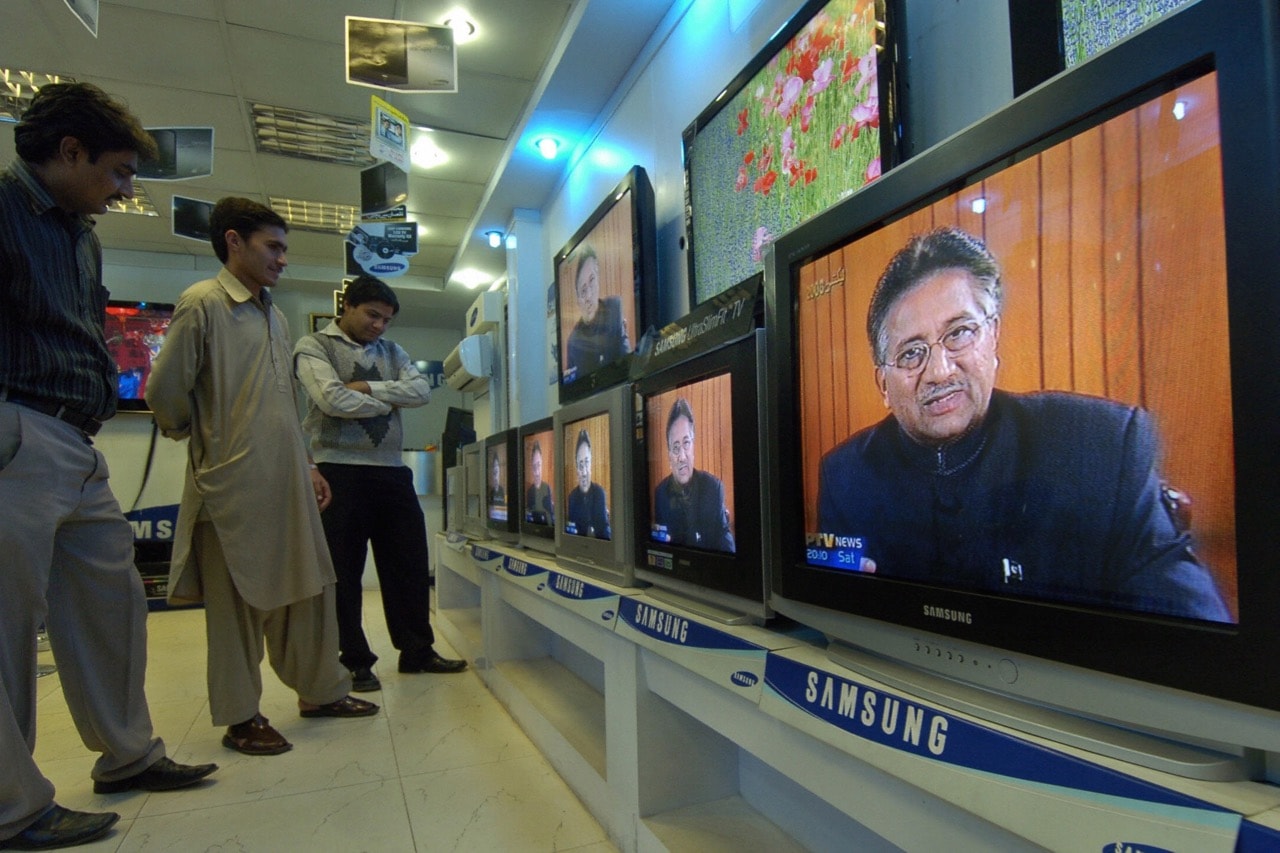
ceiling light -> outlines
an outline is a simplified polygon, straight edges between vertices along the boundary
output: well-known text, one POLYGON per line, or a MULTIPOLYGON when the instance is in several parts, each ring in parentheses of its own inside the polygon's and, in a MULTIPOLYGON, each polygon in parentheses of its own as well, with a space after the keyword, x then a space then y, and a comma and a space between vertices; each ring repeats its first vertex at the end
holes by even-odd
POLYGON ((133 183, 133 198, 122 198, 111 204, 107 207, 108 212, 113 212, 146 216, 151 217, 158 217, 159 215, 144 186, 136 180, 133 183))
POLYGON ((292 199, 269 195, 268 200, 270 207, 286 220, 292 229, 346 235, 359 220, 359 211, 355 205, 292 199))
POLYGON ((490 247, 497 248, 502 245, 503 236, 502 232, 497 230, 491 230, 484 233, 490 247))
POLYGON ((472 268, 465 268, 467 269, 456 270, 450 279, 457 282, 472 291, 482 285, 491 283, 494 279, 492 275, 480 270, 472 268))
POLYGON ((376 161, 369 151, 370 127, 367 121, 330 116, 257 103, 253 103, 251 108, 255 139, 259 151, 347 165, 370 166, 376 161))
POLYGON ((450 12, 441 22, 444 26, 448 27, 454 31, 454 41, 455 45, 464 43, 474 39, 478 30, 476 23, 465 11, 459 9, 450 12))
POLYGON ((76 78, 44 72, 0 68, 0 121, 17 122, 41 86, 53 83, 76 83, 76 78))
POLYGON ((517 247, 517 238, 514 233, 510 233, 506 236, 505 245, 508 250, 515 250, 517 247))
POLYGON ((410 149, 410 156, 412 163, 420 168, 429 169, 442 164, 448 160, 447 154, 435 142, 431 137, 424 134, 413 143, 410 149))
POLYGON ((555 159, 559 150, 559 141, 553 137, 547 136, 542 136, 534 140, 534 145, 542 156, 547 160, 555 159))

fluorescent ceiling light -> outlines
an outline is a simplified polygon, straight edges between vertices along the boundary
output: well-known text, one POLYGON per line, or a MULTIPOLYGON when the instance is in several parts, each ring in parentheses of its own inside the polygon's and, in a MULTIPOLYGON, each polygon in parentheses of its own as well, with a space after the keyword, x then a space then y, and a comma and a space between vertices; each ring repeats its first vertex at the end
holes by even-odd
POLYGON ((466 269, 456 270, 450 279, 459 283, 471 291, 482 285, 491 283, 494 279, 493 276, 483 271, 471 268, 464 268, 466 269))
POLYGON ((132 199, 121 199, 109 205, 108 212, 112 212, 147 216, 152 217, 160 216, 145 188, 139 181, 135 180, 133 184, 134 195, 132 199))
POLYGON ((72 77, 45 72, 0 68, 0 121, 17 122, 40 87, 53 83, 73 83, 77 80, 72 77))
POLYGON ((268 196, 269 205, 287 221, 292 229, 346 235, 359 220, 359 211, 356 205, 330 203, 321 201, 299 200, 273 196, 268 196))
POLYGON ((346 165, 370 166, 377 161, 369 152, 370 125, 365 121, 331 116, 256 103, 251 106, 255 140, 259 151, 346 165))

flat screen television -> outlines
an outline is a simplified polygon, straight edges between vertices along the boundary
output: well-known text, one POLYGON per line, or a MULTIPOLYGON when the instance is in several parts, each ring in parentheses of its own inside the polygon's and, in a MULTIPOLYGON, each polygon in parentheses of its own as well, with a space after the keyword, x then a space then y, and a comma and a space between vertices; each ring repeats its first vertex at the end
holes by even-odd
POLYGON ((630 170, 554 257, 553 272, 557 294, 557 349, 560 361, 560 403, 571 402, 627 379, 633 354, 656 306, 656 246, 654 194, 644 169, 636 165, 630 170))
POLYGON ((407 203, 408 193, 408 173, 389 161, 383 161, 361 171, 361 218, 372 218, 407 203))
POLYGON ((636 577, 654 584, 648 594, 671 599, 681 606, 725 622, 763 621, 769 616, 761 535, 760 412, 764 379, 763 329, 744 338, 636 381, 636 403, 644 417, 634 435, 636 467, 633 521, 636 534, 636 577))
POLYGON ((518 496, 520 484, 517 462, 517 431, 512 428, 488 436, 485 440, 485 494, 486 524, 490 538, 513 543, 519 540, 518 496))
POLYGON ((778 241, 766 277, 772 424, 765 456, 777 496, 771 601, 778 612, 826 632, 857 669, 898 672, 917 694, 933 673, 939 696, 981 688, 975 712, 1014 696, 1022 713, 1058 711, 1048 735, 1187 775, 1280 775, 1280 691, 1269 676, 1280 657, 1280 536, 1271 483, 1280 465, 1280 401, 1268 364, 1279 334, 1280 202, 1280 20, 1273 2, 1200 0, 1026 94, 987 118, 903 164, 850 200, 778 241), (1114 746, 1134 731, 1159 735, 1130 751, 1114 746), (1070 731, 1105 723, 1081 741, 1070 731), (999 271, 1002 297, 990 285, 999 271))
POLYGON ((556 501, 556 555, 560 564, 621 586, 634 586, 634 540, 628 504, 633 494, 633 461, 631 436, 633 421, 632 385, 618 385, 561 407, 553 415, 555 443, 560 455, 563 487, 556 501))
POLYGON ((518 428, 518 445, 520 479, 520 542, 524 547, 551 553, 555 551, 556 498, 560 493, 555 435, 553 418, 547 417, 518 428))
POLYGON ((897 120, 892 39, 897 32, 886 0, 808 0, 684 131, 685 230, 691 306, 699 304, 763 269, 763 251, 770 242, 879 176, 896 162, 897 120))
MULTIPOLYGON (((456 466, 461 469, 462 463, 461 447, 476 441, 476 434, 474 428, 474 416, 471 411, 451 406, 447 410, 444 430, 441 435, 441 461, 446 471, 456 466)), ((463 492, 460 487, 457 498, 451 493, 446 493, 442 509, 446 524, 455 517, 452 504, 459 500, 463 492)), ((461 518, 462 508, 458 507, 458 518, 461 518)), ((448 527, 461 532, 462 528, 448 527)), ((464 481, 460 486, 466 486, 464 481)))
POLYGON ((461 462, 464 473, 464 504, 462 514, 463 531, 468 537, 476 539, 488 539, 490 535, 488 527, 486 499, 485 441, 477 441, 462 447, 461 462))
POLYGON ((109 300, 106 310, 104 324, 104 337, 108 350, 116 365, 117 375, 118 411, 149 411, 144 396, 153 361, 163 345, 174 309, 172 304, 124 300, 109 300))

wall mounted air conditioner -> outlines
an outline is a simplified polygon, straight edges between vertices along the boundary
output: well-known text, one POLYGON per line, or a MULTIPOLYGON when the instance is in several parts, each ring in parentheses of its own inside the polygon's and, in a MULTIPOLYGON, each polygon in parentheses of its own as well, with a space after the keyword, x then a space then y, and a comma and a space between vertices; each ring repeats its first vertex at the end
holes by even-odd
POLYGON ((503 293, 499 291, 485 291, 476 299, 466 313, 465 318, 465 329, 468 336, 486 332, 497 327, 502 318, 503 304, 503 293))
POLYGON ((444 360, 444 371, 446 383, 451 389, 467 392, 480 392, 486 390, 493 367, 493 341, 488 333, 466 336, 444 360))

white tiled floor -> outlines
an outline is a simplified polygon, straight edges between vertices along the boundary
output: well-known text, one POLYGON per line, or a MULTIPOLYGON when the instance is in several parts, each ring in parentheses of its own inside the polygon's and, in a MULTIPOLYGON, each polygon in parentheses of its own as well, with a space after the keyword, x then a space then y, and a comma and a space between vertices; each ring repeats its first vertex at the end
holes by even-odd
MULTIPOLYGON (((57 785, 57 802, 72 809, 120 812, 122 819, 108 836, 87 850, 396 851, 615 851, 605 833, 472 671, 458 675, 402 675, 396 672, 396 654, 386 634, 378 591, 367 591, 364 612, 371 644, 380 655, 381 693, 361 695, 383 705, 378 716, 352 720, 304 720, 298 716, 295 696, 278 681, 265 662, 262 712, 295 746, 280 756, 248 757, 227 749, 219 743, 224 730, 211 724, 206 700, 204 623, 202 610, 157 611, 150 614, 147 690, 156 731, 166 742, 170 756, 184 763, 218 762, 220 769, 205 783, 177 792, 94 795, 89 775, 94 757, 81 743, 67 711, 56 675, 39 679, 37 760, 44 773, 57 785)), ((441 639, 436 648, 447 656, 457 656, 441 639)))

